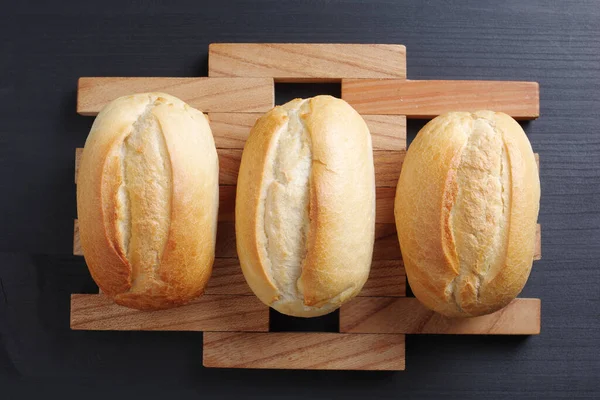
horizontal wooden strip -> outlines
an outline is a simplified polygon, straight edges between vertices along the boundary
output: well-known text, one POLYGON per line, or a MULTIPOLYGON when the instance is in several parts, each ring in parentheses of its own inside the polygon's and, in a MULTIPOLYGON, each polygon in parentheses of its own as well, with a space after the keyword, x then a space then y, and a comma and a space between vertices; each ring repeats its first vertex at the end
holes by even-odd
POLYGON ((166 310, 152 311, 140 311, 117 305, 108 297, 98 294, 72 294, 71 299, 71 328, 78 330, 148 330, 181 331, 268 331, 269 310, 258 298, 247 296, 236 296, 204 295, 186 305, 166 310))
POLYGON ((372 262, 369 278, 365 284, 358 297, 386 296, 395 297, 402 297, 406 296, 406 276, 403 264, 401 260, 376 260, 372 262))
MULTIPOLYGON (((375 182, 377 187, 396 187, 403 159, 406 151, 373 151, 375 170, 375 182)), ((241 160, 242 153, 242 149, 217 149, 219 160, 219 179, 220 185, 235 185, 237 182, 237 178, 241 160)), ((76 149, 76 176, 78 172, 80 153, 83 149, 76 149)))
MULTIPOLYGON (((401 259, 401 255, 394 222, 387 224, 376 224, 375 229, 375 239, 373 255, 373 260, 397 260, 401 259)), ((217 230, 216 257, 224 257, 226 258, 237 257, 235 235, 235 226, 233 222, 219 222, 217 230)))
POLYGON ((340 331, 355 333, 391 333, 414 334, 483 334, 506 335, 534 335, 540 333, 541 304, 540 299, 516 299, 503 309, 488 315, 471 318, 446 318, 426 308, 415 298, 364 297, 366 298, 356 298, 341 307, 340 318, 340 331))
POLYGON ((280 332, 258 333, 230 332, 208 332, 203 334, 203 366, 215 368, 293 369, 330 370, 405 370, 405 336, 379 334, 371 335, 305 332, 280 332))
POLYGON ((314 44, 292 43, 214 43, 209 45, 209 77, 272 77, 278 82, 317 82, 338 81, 342 78, 406 78, 406 48, 402 45, 370 44, 314 44))
MULTIPOLYGON (((406 151, 390 151, 374 150, 373 154, 375 170, 375 183, 377 187, 396 187, 400 172, 402 161, 406 151)), ((218 149, 220 172, 220 185, 235 185, 237 182, 237 177, 241 160, 242 150, 234 149, 218 149)))
POLYGON ((274 105, 274 87, 273 80, 268 78, 154 78, 90 77, 79 78, 77 105, 77 112, 82 115, 95 116, 106 104, 115 99, 122 96, 146 92, 163 92, 177 97, 203 112, 264 112, 270 110, 274 105))
MULTIPOLYGON (((401 260, 401 254, 396 229, 394 223, 376 223, 375 228, 375 238, 373 256, 373 261, 390 260, 401 260)), ((215 253, 217 258, 233 258, 237 257, 234 222, 225 221, 218 223, 216 248, 215 253)), ((75 220, 74 227, 73 254, 79 256, 83 255, 79 238, 78 220, 75 220)), ((534 260, 541 260, 541 229, 538 224, 534 256, 534 260)))
POLYGON ((212 112, 208 114, 212 132, 214 137, 216 147, 219 149, 243 149, 250 132, 257 119, 264 115, 261 113, 218 113, 212 112))
MULTIPOLYGON (((217 148, 228 149, 243 149, 244 145, 255 122, 263 114, 257 113, 209 113, 210 124, 217 148)), ((406 150, 406 117, 401 115, 362 115, 368 126, 372 136, 373 149, 378 150, 406 150)))
POLYGON ((407 125, 406 120, 406 116, 402 115, 362 115, 372 135, 372 144, 374 150, 406 150, 407 146, 406 134, 407 125))
POLYGON ((409 80, 343 79, 342 84, 342 98, 348 102, 361 114, 402 114, 410 118, 431 118, 449 111, 474 111, 484 109, 504 112, 518 119, 536 119, 539 115, 539 86, 537 82, 479 81, 455 81, 437 80, 413 81, 409 80))
MULTIPOLYGON (((358 296, 405 296, 406 292, 406 277, 402 261, 398 260, 384 260, 382 261, 373 261, 369 278, 358 296)), ((206 294, 235 295, 253 295, 252 291, 245 281, 238 258, 216 258, 214 264, 213 271, 206 290, 206 294)))

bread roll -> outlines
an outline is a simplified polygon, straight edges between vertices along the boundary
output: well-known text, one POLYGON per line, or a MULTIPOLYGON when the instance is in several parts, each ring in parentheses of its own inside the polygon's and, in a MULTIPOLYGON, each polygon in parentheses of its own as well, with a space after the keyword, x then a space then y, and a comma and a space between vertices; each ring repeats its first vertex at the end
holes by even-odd
POLYGON ((538 170, 530 144, 520 125, 506 114, 487 111, 472 112, 453 112, 442 115, 429 122, 418 134, 408 150, 399 179, 395 201, 395 218, 403 258, 410 287, 417 298, 426 306, 446 316, 455 317, 477 316, 493 312, 505 306, 519 294, 526 282, 532 266, 540 193, 538 170))
POLYGON ((365 123, 358 113, 344 101, 330 96, 319 96, 309 99, 296 99, 282 106, 276 107, 258 120, 252 129, 244 149, 238 178, 235 214, 237 249, 245 279, 256 295, 266 304, 285 314, 302 317, 318 316, 331 312, 360 291, 368 277, 372 256, 374 239, 375 193, 373 155, 370 133, 365 123))
POLYGON ((210 127, 204 114, 172 96, 160 93, 146 93, 118 98, 106 106, 97 116, 85 145, 78 174, 77 201, 81 244, 91 275, 102 291, 120 305, 140 309, 162 309, 182 304, 202 294, 211 273, 214 256, 218 202, 218 159, 210 127))

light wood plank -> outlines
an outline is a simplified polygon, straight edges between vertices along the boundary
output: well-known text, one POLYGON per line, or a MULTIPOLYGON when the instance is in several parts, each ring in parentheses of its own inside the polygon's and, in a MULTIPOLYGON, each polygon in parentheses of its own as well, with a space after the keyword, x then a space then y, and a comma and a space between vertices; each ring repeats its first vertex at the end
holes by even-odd
POLYGON ((152 311, 139 311, 114 304, 111 299, 103 295, 87 294, 72 294, 71 299, 71 329, 78 330, 148 330, 183 331, 268 331, 268 308, 253 296, 236 296, 204 295, 186 305, 166 310, 152 311))
POLYGON ((449 111, 474 111, 484 109, 504 112, 518 119, 536 119, 539 115, 539 86, 537 82, 477 81, 419 81, 403 80, 343 79, 342 84, 342 98, 348 102, 361 114, 402 114, 410 118, 431 118, 449 111))
MULTIPOLYGON (((366 297, 373 296, 385 296, 400 297, 406 295, 406 277, 403 264, 401 260, 384 260, 380 261, 373 261, 369 278, 358 296, 366 297)), ((233 295, 253 295, 252 291, 245 281, 238 258, 216 258, 214 264, 212 274, 206 289, 206 294, 233 295)))
MULTIPOLYGON (((375 228, 375 237, 373 255, 373 261, 392 260, 401 260, 401 253, 396 230, 394 223, 376 223, 375 228)), ((217 232, 217 239, 215 252, 216 258, 233 258, 237 257, 234 222, 228 221, 223 221, 218 223, 217 232)), ((83 255, 79 239, 78 222, 79 221, 75 220, 74 229, 74 243, 73 254, 81 256, 83 255)), ((538 224, 537 232, 536 245, 534 256, 534 260, 541 260, 541 234, 541 230, 538 224)))
POLYGON ((258 113, 218 113, 212 112, 208 114, 212 132, 214 137, 216 147, 219 149, 243 149, 245 143, 253 126, 258 118, 264 114, 258 113))
POLYGON ((406 116, 402 115, 370 115, 366 114, 362 116, 367 124, 372 136, 372 144, 374 150, 406 150, 407 145, 406 136, 406 116))
POLYGON ((274 106, 274 85, 272 79, 266 78, 156 78, 83 77, 79 79, 77 105, 77 112, 82 115, 95 116, 107 103, 121 96, 145 92, 163 92, 177 97, 203 112, 266 112, 274 106))
MULTIPOLYGON (((243 149, 244 145, 255 122, 263 114, 257 113, 208 113, 211 128, 215 141, 216 147, 222 149, 243 149)), ((401 115, 362 115, 363 118, 367 124, 372 136, 373 150, 406 150, 406 117, 401 115)))
MULTIPOLYGON (((375 172, 375 183, 377 187, 396 187, 405 151, 390 151, 374 150, 373 153, 375 172)), ((241 160, 242 150, 234 149, 218 149, 217 152, 219 157, 220 173, 220 185, 235 185, 237 182, 237 178, 241 160)))
POLYGON ((366 297, 354 299, 341 307, 340 318, 340 331, 354 333, 391 333, 414 334, 482 334, 505 335, 535 335, 540 333, 541 303, 539 299, 516 299, 503 309, 488 315, 471 318, 446 318, 426 308, 415 298, 366 297))
POLYGON ((316 44, 294 43, 214 43, 209 45, 209 77, 272 77, 278 82, 338 82, 342 78, 406 78, 406 50, 404 45, 372 44, 316 44))
POLYGON ((208 332, 203 334, 203 366, 217 368, 293 369, 332 370, 405 370, 405 335, 371 335, 328 333, 290 332, 249 333, 239 332, 208 332))

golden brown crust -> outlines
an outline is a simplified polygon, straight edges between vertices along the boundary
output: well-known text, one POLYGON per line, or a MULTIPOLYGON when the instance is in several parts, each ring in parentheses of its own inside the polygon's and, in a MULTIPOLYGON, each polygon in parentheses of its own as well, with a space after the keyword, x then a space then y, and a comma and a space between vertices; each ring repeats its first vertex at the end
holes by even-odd
POLYGON ((306 100, 298 99, 274 109, 257 121, 244 148, 238 181, 236 209, 236 230, 238 253, 246 279, 257 296, 265 303, 286 314, 305 317, 322 315, 332 311, 359 292, 368 277, 373 249, 374 233, 375 188, 371 140, 368 129, 360 116, 344 101, 328 96, 319 96, 306 100), (304 217, 297 205, 302 204, 305 195, 307 203, 307 213, 304 217), (296 234, 304 226, 308 227, 305 236, 296 234), (310 168, 304 165, 306 157, 310 157, 310 168), (286 157, 278 156, 280 150, 286 157), (269 171, 275 166, 276 172, 269 171), (267 230, 266 236, 260 232, 267 230))
POLYGON ((77 188, 81 243, 91 275, 103 292, 119 304, 138 309, 155 309, 166 308, 185 303, 202 293, 211 273, 214 254, 218 200, 218 163, 213 138, 205 116, 176 98, 162 93, 148 93, 122 97, 107 105, 96 118, 83 152, 77 188))
POLYGON ((445 114, 434 119, 421 130, 411 145, 404 162, 397 189, 395 211, 398 235, 408 279, 414 294, 428 307, 447 316, 474 316, 490 313, 505 306, 522 290, 531 269, 540 192, 537 168, 531 147, 521 127, 508 115, 486 111, 480 111, 475 113, 458 112, 445 114))

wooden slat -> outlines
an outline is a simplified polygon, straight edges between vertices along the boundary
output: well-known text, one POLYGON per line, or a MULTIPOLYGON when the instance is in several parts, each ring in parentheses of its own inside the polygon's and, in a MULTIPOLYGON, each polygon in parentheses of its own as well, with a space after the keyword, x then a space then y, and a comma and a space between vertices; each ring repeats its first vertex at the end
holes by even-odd
MULTIPOLYGON (((256 121, 262 114, 257 113, 209 113, 210 124, 217 148, 228 149, 243 149, 251 129, 256 121)), ((378 150, 406 150, 406 117, 401 115, 362 115, 363 118, 367 124, 372 136, 373 149, 378 150)))
POLYGON ((203 366, 217 368, 293 369, 336 370, 405 370, 405 335, 370 334, 366 335, 353 334, 294 332, 245 333, 240 332, 208 332, 203 335, 203 366))
MULTIPOLYGON (((375 171, 375 183, 377 187, 396 187, 400 172, 402 161, 406 151, 390 151, 374 150, 373 152, 375 171)), ((220 185, 235 185, 237 181, 237 177, 241 160, 242 150, 234 149, 218 149, 220 171, 220 185)))
MULTIPOLYGON (((373 261, 369 278, 358 296, 366 297, 373 296, 387 296, 398 297, 406 295, 406 277, 402 261, 398 260, 384 260, 380 261, 373 261)), ((242 272, 238 258, 216 258, 214 263, 213 272, 207 286, 206 291, 207 294, 231 295, 252 295, 253 293, 247 284, 242 272)))
POLYGON ((264 112, 270 110, 274 105, 274 87, 273 80, 268 78, 135 78, 110 77, 84 77, 79 79, 77 105, 77 112, 82 115, 96 115, 107 103, 121 96, 144 92, 163 92, 178 97, 193 107, 205 112, 264 112))
MULTIPOLYGON (((405 153, 405 151, 385 151, 377 150, 373 152, 376 177, 375 181, 377 187, 396 187, 405 153)), ((219 160, 219 181, 220 185, 236 185, 242 152, 242 149, 217 149, 219 160)), ((80 165, 76 164, 76 175, 80 165)), ((77 149, 78 153, 83 149, 77 149)))
MULTIPOLYGON (((375 238, 373 254, 373 261, 390 260, 401 260, 401 254, 396 229, 394 223, 376 223, 375 228, 375 238)), ((235 227, 234 222, 226 221, 218 223, 217 234, 217 238, 215 254, 217 258, 230 258, 237 257, 235 238, 235 227)), ((79 239, 78 221, 75 219, 74 228, 74 242, 73 255, 83 255, 79 239)), ((538 224, 537 232, 536 247, 534 255, 534 260, 541 260, 541 230, 538 224)))
POLYGON ((376 223, 395 223, 394 209, 395 201, 396 187, 377 187, 376 190, 376 216, 375 214, 376 223))
POLYGON ((536 119, 539 115, 539 87, 537 82, 475 81, 420 81, 402 80, 344 79, 342 83, 342 98, 348 102, 361 114, 402 114, 410 118, 431 118, 449 111, 474 111, 484 109, 504 112, 518 119, 536 119))
POLYGON ((257 119, 264 115, 260 113, 218 113, 212 112, 208 114, 212 132, 214 137, 216 147, 223 149, 243 149, 245 143, 249 135, 251 129, 254 125, 257 119))
POLYGON ((407 145, 406 136, 406 116, 402 115, 362 115, 372 135, 372 144, 374 150, 406 150, 407 145))
POLYGON ((426 308, 415 298, 364 297, 354 299, 341 307, 340 318, 340 331, 355 333, 391 333, 414 334, 481 334, 516 335, 534 335, 540 333, 541 303, 539 299, 516 299, 503 309, 488 315, 471 318, 446 318, 426 308))
POLYGON ((74 221, 74 225, 73 246, 73 254, 76 255, 83 256, 83 252, 81 246, 79 230, 79 224, 77 219, 75 219, 74 221))
POLYGON ((78 330, 147 330, 192 331, 268 331, 268 308, 256 298, 251 296, 236 296, 204 295, 186 305, 166 310, 152 311, 140 311, 116 305, 107 297, 103 295, 85 294, 72 294, 71 299, 71 328, 78 330))
POLYGON ((395 223, 375 223, 375 238, 373 254, 373 260, 401 260, 401 254, 395 223))
POLYGON ((343 78, 406 78, 406 48, 402 45, 370 44, 313 44, 291 43, 214 43, 209 45, 209 77, 272 77, 278 82, 335 82, 343 78))
MULTIPOLYGON (((394 223, 378 224, 375 225, 375 239, 373 255, 373 260, 401 260, 401 254, 394 223)), ((235 227, 234 222, 219 222, 217 229, 217 239, 215 253, 217 257, 222 257, 226 258, 237 257, 235 238, 235 227)))
POLYGON ((387 296, 392 297, 402 297, 406 296, 406 278, 404 266, 401 260, 377 260, 372 262, 369 278, 358 296, 359 297, 387 296))

